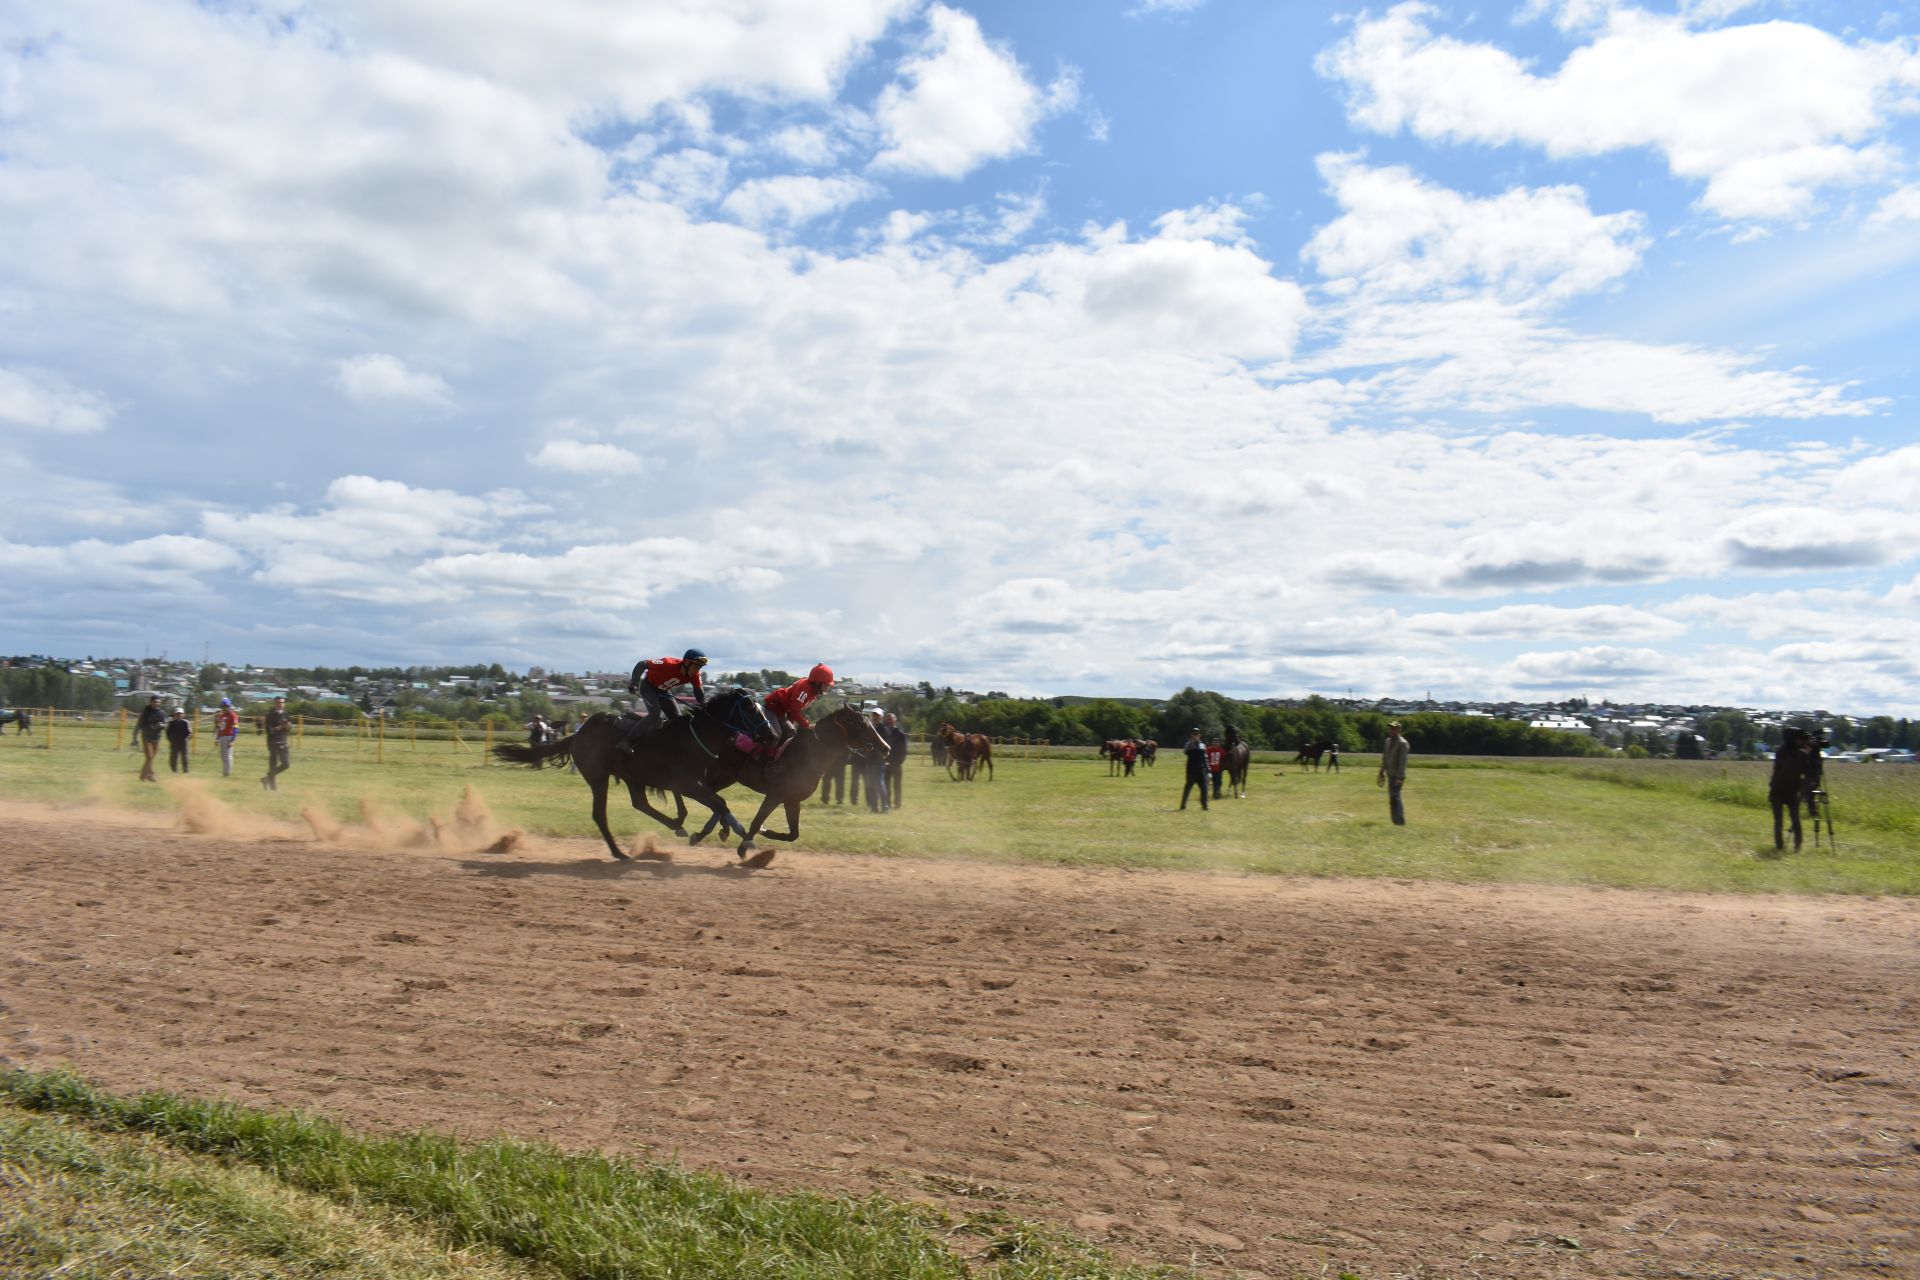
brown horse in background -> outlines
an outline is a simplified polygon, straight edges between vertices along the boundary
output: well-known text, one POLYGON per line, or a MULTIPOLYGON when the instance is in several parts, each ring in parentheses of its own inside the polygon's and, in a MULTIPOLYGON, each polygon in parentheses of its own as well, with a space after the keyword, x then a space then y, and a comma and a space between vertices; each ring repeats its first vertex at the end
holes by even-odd
POLYGON ((1315 772, 1319 771, 1322 758, 1335 744, 1328 740, 1302 742, 1293 763, 1301 765, 1310 765, 1315 772))
POLYGON ((989 782, 993 777, 993 765, 990 739, 985 734, 969 734, 958 731, 949 723, 943 723, 936 734, 947 746, 949 776, 960 781, 973 781, 981 764, 985 765, 989 782))
POLYGON ((1229 791, 1237 798, 1246 798, 1247 792, 1246 784, 1250 766, 1251 749, 1249 744, 1240 737, 1236 726, 1228 725, 1225 730, 1225 746, 1223 764, 1229 791))

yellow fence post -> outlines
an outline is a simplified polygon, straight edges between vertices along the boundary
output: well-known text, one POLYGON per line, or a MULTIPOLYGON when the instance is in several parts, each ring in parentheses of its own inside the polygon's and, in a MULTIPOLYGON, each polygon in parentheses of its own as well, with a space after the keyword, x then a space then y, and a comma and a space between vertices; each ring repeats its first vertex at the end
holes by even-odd
POLYGON ((384 734, 385 716, 380 716, 376 727, 377 731, 376 762, 384 764, 384 734))
POLYGON ((485 725, 486 729, 482 763, 484 767, 489 764, 492 757, 493 737, 493 726, 492 721, 488 720, 485 725))
POLYGON ((46 711, 45 749, 53 750, 54 728, 54 708, 48 707, 46 711))
POLYGON ((124 745, 126 730, 127 713, 124 705, 120 708, 117 723, 115 751, 121 749, 124 745))

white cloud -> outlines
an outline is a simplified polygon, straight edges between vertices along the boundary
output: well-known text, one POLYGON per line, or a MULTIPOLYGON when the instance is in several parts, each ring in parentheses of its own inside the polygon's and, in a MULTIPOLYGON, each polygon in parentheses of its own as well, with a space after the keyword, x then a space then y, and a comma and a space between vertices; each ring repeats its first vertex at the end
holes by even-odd
POLYGON ((1886 194, 1879 202, 1868 220, 1868 225, 1878 230, 1904 223, 1920 221, 1920 183, 1904 185, 1886 194))
POLYGON ((414 371, 396 357, 384 354, 370 354, 341 360, 337 366, 337 384, 348 397, 359 402, 399 401, 434 406, 444 406, 451 402, 450 387, 437 375, 414 371))
POLYGON ((1436 34, 1428 24, 1437 11, 1423 3, 1401 3, 1384 15, 1360 19, 1351 35, 1320 56, 1319 71, 1347 85, 1349 115, 1359 125, 1383 133, 1410 132, 1421 139, 1538 146, 1555 157, 1589 156, 1644 146, 1660 151, 1675 175, 1704 182, 1701 205, 1728 219, 1783 219, 1805 214, 1823 187, 1862 183, 1887 174, 1894 154, 1881 138, 1891 114, 1920 87, 1920 56, 1901 44, 1849 43, 1813 26, 1780 21, 1694 31, 1686 20, 1624 7, 1608 10, 1606 27, 1550 74, 1538 75, 1505 50, 1436 34))
POLYGON ((1587 336, 1551 324, 1524 308, 1486 297, 1450 301, 1379 304, 1370 299, 1341 311, 1335 343, 1304 360, 1308 369, 1378 369, 1365 385, 1381 403, 1411 412, 1513 413, 1548 407, 1569 407, 1643 416, 1665 423, 1692 423, 1753 417, 1809 418, 1870 415, 1879 402, 1849 397, 1847 387, 1823 383, 1802 372, 1765 368, 1757 355, 1677 344, 1659 345, 1618 338, 1587 336))
POLYGON ((1012 53, 988 43, 974 17, 936 2, 927 11, 928 33, 918 53, 901 64, 898 81, 885 87, 873 111, 884 138, 884 147, 872 162, 875 170, 959 179, 987 161, 1027 151, 1035 128, 1047 115, 1072 108, 1078 98, 1077 81, 1065 75, 1044 91, 1029 81, 1012 53))
POLYGON ((1320 156, 1319 170, 1344 212, 1317 231, 1301 255, 1333 282, 1388 293, 1417 293, 1467 284, 1510 299, 1549 301, 1605 286, 1634 269, 1646 244, 1643 218, 1635 212, 1593 215, 1580 188, 1512 189, 1492 198, 1476 199, 1424 182, 1404 167, 1371 168, 1352 155, 1320 156))
POLYGON ((1463 638, 1534 638, 1548 636, 1597 637, 1601 636, 1664 640, 1687 631, 1682 623, 1636 607, 1617 605, 1598 605, 1571 607, 1540 605, 1509 605, 1486 610, 1418 614, 1405 617, 1403 625, 1412 632, 1463 638))
POLYGON ((512 86, 522 93, 563 104, 570 114, 590 110, 640 119, 659 106, 713 92, 819 101, 830 97, 853 61, 896 20, 911 12, 919 0, 731 0, 727 4, 627 3, 609 6, 596 0, 549 0, 536 8, 511 0, 420 0, 402 5, 385 0, 326 0, 301 17, 334 25, 355 40, 512 86))
POLYGON ((610 478, 641 473, 645 467, 639 455, 615 445, 567 440, 549 440, 528 459, 533 465, 569 474, 610 478))
POLYGON ((728 194, 721 206, 725 212, 752 226, 793 225, 817 219, 862 201, 874 199, 883 193, 881 188, 866 180, 848 176, 820 177, 805 175, 783 175, 745 182, 728 194))
POLYGON ((40 431, 73 435, 95 433, 105 428, 115 415, 115 407, 102 395, 73 388, 57 377, 49 374, 0 368, 0 426, 10 425, 40 431))

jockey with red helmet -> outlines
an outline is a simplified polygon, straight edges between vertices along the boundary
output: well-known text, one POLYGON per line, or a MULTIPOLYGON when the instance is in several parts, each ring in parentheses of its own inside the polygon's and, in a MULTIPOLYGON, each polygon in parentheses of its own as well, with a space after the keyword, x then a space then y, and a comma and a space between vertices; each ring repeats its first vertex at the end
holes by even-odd
POLYGON ((799 727, 811 727, 803 709, 822 696, 834 683, 834 673, 823 663, 816 663, 805 678, 765 695, 763 705, 771 724, 781 738, 790 737, 799 727))
MULTIPOLYGON (((690 648, 678 659, 665 657, 637 662, 630 677, 628 692, 638 696, 654 713, 644 722, 649 729, 677 719, 684 714, 677 699, 668 691, 681 685, 690 685, 697 703, 704 705, 705 693, 700 672, 709 660, 701 650, 690 648)), ((621 745, 631 747, 631 736, 621 745)))

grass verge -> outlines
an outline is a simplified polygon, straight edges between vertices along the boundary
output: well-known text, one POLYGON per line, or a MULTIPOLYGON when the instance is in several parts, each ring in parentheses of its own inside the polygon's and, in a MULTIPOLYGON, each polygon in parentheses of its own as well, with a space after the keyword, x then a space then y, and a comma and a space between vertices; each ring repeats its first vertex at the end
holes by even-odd
POLYGON ((669 1166, 640 1165, 508 1140, 471 1144, 429 1133, 367 1138, 306 1114, 265 1112, 155 1093, 131 1099, 106 1094, 71 1073, 0 1072, 0 1273, 92 1278, 156 1275, 191 1277, 499 1278, 852 1280, 1145 1280, 1187 1273, 1130 1267, 1069 1236, 990 1213, 957 1221, 931 1206, 807 1194, 775 1196, 669 1166))

